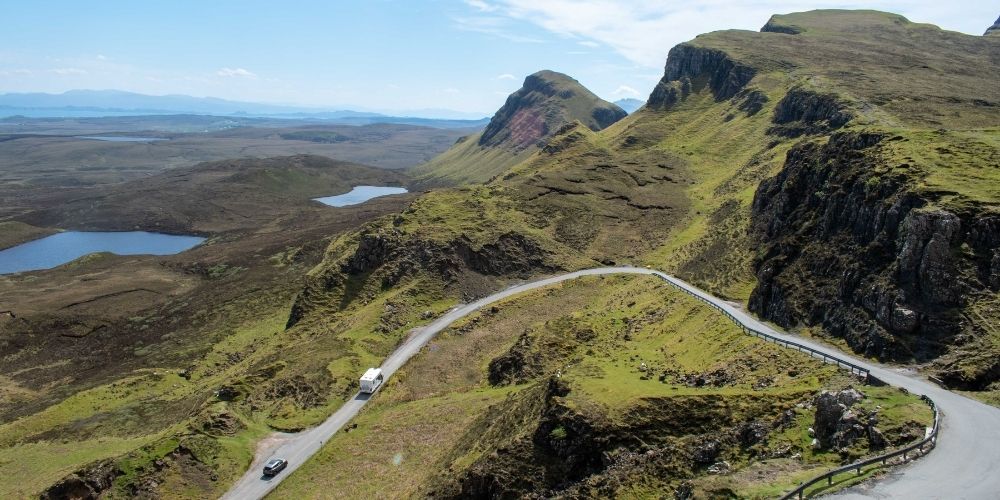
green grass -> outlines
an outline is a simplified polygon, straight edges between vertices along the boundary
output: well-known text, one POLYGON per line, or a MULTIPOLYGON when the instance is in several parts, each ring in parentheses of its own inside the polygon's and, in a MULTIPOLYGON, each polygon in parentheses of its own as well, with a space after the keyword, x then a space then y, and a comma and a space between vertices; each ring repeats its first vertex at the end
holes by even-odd
POLYGON ((5 221, 0 223, 0 250, 8 248, 52 234, 57 232, 57 230, 33 226, 25 223, 14 221, 5 221))
POLYGON ((84 465, 99 460, 116 457, 152 442, 158 436, 152 435, 128 439, 114 438, 99 438, 90 440, 58 442, 37 442, 17 445, 3 448, 0 466, 7 480, 0 482, 0 497, 9 499, 36 498, 39 492, 50 486, 63 477, 84 465))
MULTIPOLYGON (((277 498, 326 498, 333 492, 346 498, 374 497, 397 498, 413 494, 436 470, 434 466, 461 436, 462 432, 484 408, 503 399, 508 389, 479 389, 391 405, 374 403, 353 421, 358 427, 347 432, 340 432, 326 444, 320 452, 283 482, 270 497, 277 498)), ((392 387, 386 387, 387 397, 391 396, 392 387)))

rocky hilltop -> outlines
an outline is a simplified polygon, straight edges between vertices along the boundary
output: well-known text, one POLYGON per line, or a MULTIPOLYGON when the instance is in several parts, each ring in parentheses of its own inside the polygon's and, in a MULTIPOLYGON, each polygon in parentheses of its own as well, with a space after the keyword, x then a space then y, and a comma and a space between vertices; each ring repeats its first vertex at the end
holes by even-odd
POLYGON ((1000 35, 1000 17, 998 17, 997 21, 985 31, 984 36, 991 35, 1000 35))
POLYGON ((599 131, 627 116, 626 112, 616 105, 599 98, 573 78, 555 71, 543 70, 526 77, 522 87, 510 96, 481 133, 461 139, 455 146, 430 162, 416 168, 419 183, 427 185, 484 182, 541 149, 549 138, 562 128, 577 121, 592 131, 599 131))
POLYGON ((559 128, 574 121, 579 121, 593 131, 599 131, 625 117, 626 113, 616 105, 602 100, 569 76, 548 70, 543 70, 528 76, 520 89, 509 96, 504 106, 499 109, 478 139, 479 145, 486 147, 505 147, 519 150, 532 146, 539 146, 559 128))

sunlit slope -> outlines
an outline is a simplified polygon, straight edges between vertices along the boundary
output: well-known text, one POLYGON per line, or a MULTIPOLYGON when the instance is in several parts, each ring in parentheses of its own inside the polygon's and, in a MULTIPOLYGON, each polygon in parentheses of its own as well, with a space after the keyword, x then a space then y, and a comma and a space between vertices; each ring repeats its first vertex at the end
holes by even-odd
POLYGON ((420 183, 426 185, 450 185, 487 181, 536 151, 554 134, 565 125, 578 121, 593 131, 602 129, 627 115, 620 107, 599 98, 571 77, 554 71, 543 70, 528 76, 519 90, 509 96, 504 106, 500 108, 482 132, 459 140, 453 147, 431 161, 414 169, 420 183))

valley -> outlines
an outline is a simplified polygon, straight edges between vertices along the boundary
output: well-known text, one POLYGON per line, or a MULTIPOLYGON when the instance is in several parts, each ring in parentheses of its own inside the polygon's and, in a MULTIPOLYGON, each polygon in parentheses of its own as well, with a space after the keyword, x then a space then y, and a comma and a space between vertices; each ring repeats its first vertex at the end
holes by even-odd
POLYGON ((144 232, 197 237, 200 244, 169 255, 91 253, 48 269, 0 274, 0 471, 25 480, 0 483, 1 498, 321 498, 336 497, 445 498, 774 498, 829 470, 919 441, 937 424, 927 396, 944 415, 935 449, 807 488, 806 496, 985 498, 997 485, 982 472, 1000 464, 1000 330, 1000 92, 995 83, 1000 37, 959 34, 883 12, 825 10, 774 16, 758 31, 717 30, 671 48, 658 83, 645 102, 607 103, 569 75, 546 70, 530 74, 487 123, 345 125, 269 118, 162 116, 95 119, 4 119, 0 139, 0 249, 91 232, 144 232), (747 334, 747 326, 871 370, 866 380, 815 357, 747 334), (371 397, 358 394, 358 375, 380 365, 389 378, 371 397), (263 480, 258 465, 273 455, 291 460, 288 470, 263 480))

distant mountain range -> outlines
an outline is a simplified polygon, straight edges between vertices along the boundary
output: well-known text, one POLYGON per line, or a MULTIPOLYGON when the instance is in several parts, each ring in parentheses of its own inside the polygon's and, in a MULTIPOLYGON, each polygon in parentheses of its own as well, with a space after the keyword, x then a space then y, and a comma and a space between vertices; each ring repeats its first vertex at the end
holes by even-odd
POLYGON ((613 102, 625 111, 630 114, 634 112, 644 105, 645 101, 639 99, 631 98, 624 98, 613 102))
POLYGON ((237 115, 241 116, 360 121, 381 121, 404 118, 459 120, 485 120, 485 116, 457 111, 432 109, 402 113, 405 117, 395 116, 374 112, 347 110, 339 110, 235 101, 211 97, 196 97, 185 95, 169 95, 155 96, 117 90, 71 90, 60 94, 38 93, 16 93, 0 94, 0 117, 14 116, 39 117, 82 117, 174 114, 237 115))

